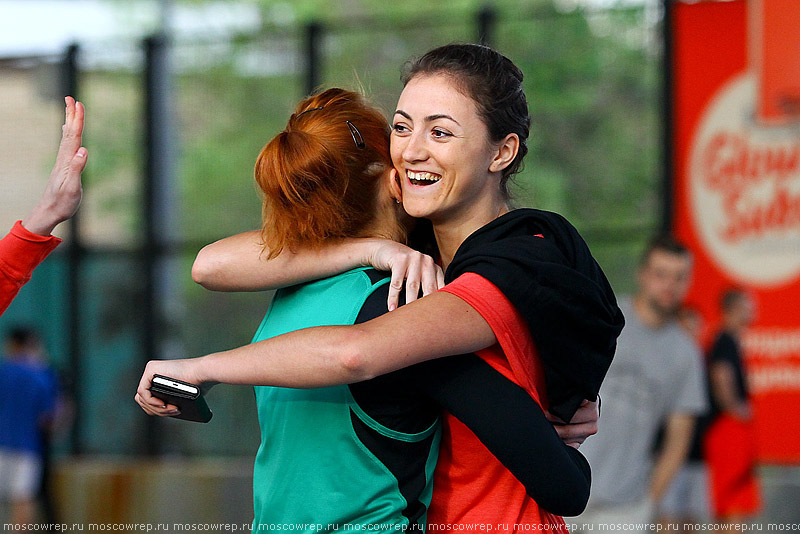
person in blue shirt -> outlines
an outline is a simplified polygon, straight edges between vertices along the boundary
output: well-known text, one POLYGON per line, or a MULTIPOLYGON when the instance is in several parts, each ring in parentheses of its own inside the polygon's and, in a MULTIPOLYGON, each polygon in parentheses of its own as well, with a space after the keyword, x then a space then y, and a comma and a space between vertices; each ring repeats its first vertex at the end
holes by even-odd
POLYGON ((36 497, 41 483, 42 463, 44 449, 43 430, 48 427, 54 415, 58 392, 52 373, 33 354, 36 337, 30 330, 23 328, 14 328, 7 334, 4 357, 0 365, 0 497, 10 502, 11 523, 16 525, 33 524, 36 516, 36 497))

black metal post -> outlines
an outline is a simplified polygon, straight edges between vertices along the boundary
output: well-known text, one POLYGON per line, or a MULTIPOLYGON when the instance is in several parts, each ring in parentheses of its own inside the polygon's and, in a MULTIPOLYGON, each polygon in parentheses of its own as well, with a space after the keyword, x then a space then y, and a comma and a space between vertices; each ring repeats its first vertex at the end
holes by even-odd
MULTIPOLYGON (((163 34, 144 39, 145 65, 144 155, 145 165, 144 171, 143 210, 144 241, 141 251, 141 260, 143 276, 142 309, 142 330, 141 334, 143 366, 147 361, 160 358, 159 342, 162 323, 164 318, 159 305, 159 278, 162 268, 167 236, 174 231, 176 225, 173 219, 174 203, 171 193, 173 161, 171 126, 171 83, 169 63, 169 40, 163 34)), ((159 450, 156 419, 148 418, 145 439, 146 453, 153 455, 159 450)))
POLYGON ((321 45, 320 47, 323 30, 322 24, 311 22, 306 27, 306 79, 305 94, 308 95, 313 93, 319 86, 321 82, 321 45))
POLYGON ((663 10, 662 27, 663 50, 662 55, 662 153, 662 179, 661 188, 662 202, 661 225, 660 229, 663 234, 671 233, 673 229, 674 207, 674 174, 675 170, 674 161, 674 124, 673 55, 672 0, 662 0, 661 5, 663 10))
POLYGON ((485 6, 478 11, 477 15, 478 37, 478 43, 491 46, 494 40, 494 30, 496 26, 496 22, 497 18, 495 9, 489 6, 485 6))
MULTIPOLYGON (((82 372, 82 351, 80 331, 81 325, 80 296, 80 276, 83 253, 80 231, 80 211, 71 218, 69 229, 69 242, 66 253, 67 261, 67 291, 66 304, 68 357, 70 378, 68 385, 68 391, 75 403, 76 413, 82 413, 83 401, 80 385, 83 379, 82 372)), ((61 70, 63 96, 71 96, 78 100, 79 90, 78 58, 80 50, 76 43, 66 49, 61 70)), ((70 438, 70 453, 75 454, 83 453, 81 441, 83 417, 76 417, 72 426, 70 438)))

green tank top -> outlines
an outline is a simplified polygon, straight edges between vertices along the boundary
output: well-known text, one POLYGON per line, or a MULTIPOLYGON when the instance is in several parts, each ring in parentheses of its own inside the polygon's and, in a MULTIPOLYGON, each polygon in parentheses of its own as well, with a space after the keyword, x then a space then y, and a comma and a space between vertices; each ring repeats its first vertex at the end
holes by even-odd
MULTIPOLYGON (((364 429, 379 435, 381 440, 419 445, 427 440, 424 481, 418 496, 426 511, 431 499, 433 474, 439 445, 439 422, 416 434, 399 432, 386 427, 370 417, 355 400, 348 385, 315 389, 298 389, 258 386, 255 390, 262 441, 254 465, 254 532, 289 530, 296 532, 345 531, 396 532, 405 530, 424 531, 426 513, 409 525, 408 512, 409 504, 400 489, 398 479, 384 462, 363 442, 364 429)), ((259 341, 292 331, 312 326, 353 324, 367 298, 378 288, 388 282, 388 277, 373 283, 363 267, 330 278, 279 290, 253 339, 259 341)))

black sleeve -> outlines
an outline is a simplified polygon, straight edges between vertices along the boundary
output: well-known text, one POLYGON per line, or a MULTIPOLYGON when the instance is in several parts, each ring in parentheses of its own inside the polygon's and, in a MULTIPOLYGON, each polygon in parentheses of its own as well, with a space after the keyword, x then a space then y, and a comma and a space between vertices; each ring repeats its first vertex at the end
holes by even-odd
POLYGON ((537 403, 520 387, 507 379, 476 355, 470 354, 429 361, 409 368, 412 378, 420 389, 430 396, 473 431, 482 442, 525 487, 528 494, 543 508, 557 515, 576 516, 584 510, 589 497, 591 476, 588 462, 579 451, 563 443, 537 403))

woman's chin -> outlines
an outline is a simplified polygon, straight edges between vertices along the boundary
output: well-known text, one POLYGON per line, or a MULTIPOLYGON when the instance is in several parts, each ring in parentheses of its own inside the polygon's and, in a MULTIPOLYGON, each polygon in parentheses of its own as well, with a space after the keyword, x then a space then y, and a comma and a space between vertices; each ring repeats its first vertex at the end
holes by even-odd
POLYGON ((421 203, 410 201, 404 200, 403 205, 404 211, 411 217, 416 218, 426 218, 431 215, 434 211, 431 207, 421 203))

